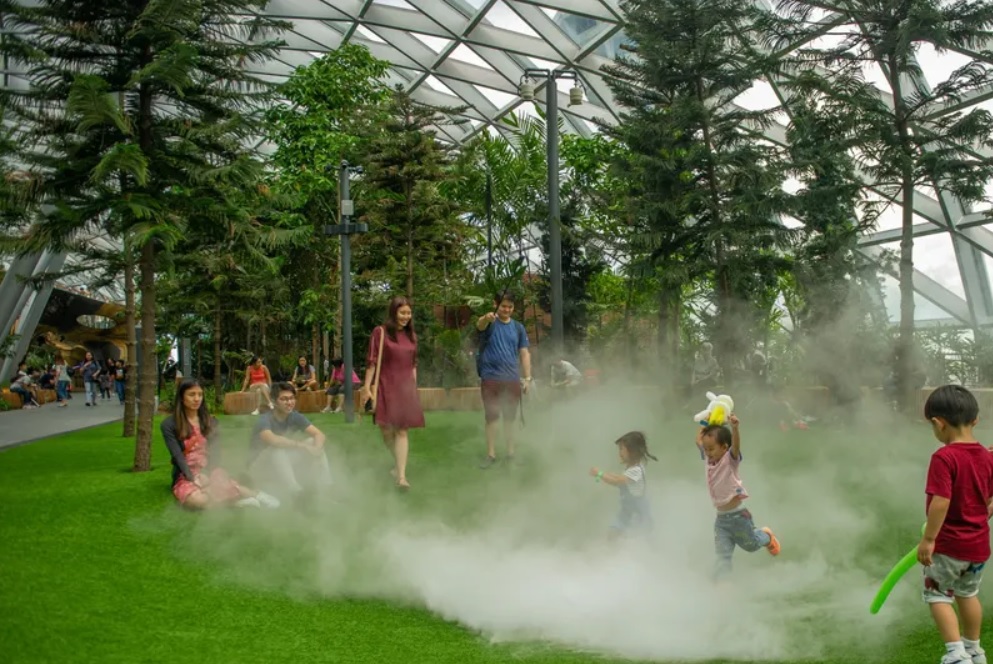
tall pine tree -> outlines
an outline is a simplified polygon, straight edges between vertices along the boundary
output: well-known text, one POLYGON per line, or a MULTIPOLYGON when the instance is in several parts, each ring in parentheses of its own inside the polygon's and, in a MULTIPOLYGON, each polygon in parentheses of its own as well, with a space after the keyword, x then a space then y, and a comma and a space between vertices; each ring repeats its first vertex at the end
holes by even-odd
POLYGON ((746 352, 761 320, 749 301, 772 282, 784 265, 780 252, 791 242, 793 234, 781 225, 778 215, 784 208, 782 155, 777 147, 759 139, 761 129, 771 123, 769 111, 751 111, 735 106, 734 99, 776 68, 775 60, 762 54, 756 42, 756 28, 763 15, 752 3, 735 0, 628 0, 621 3, 631 56, 623 55, 607 70, 614 80, 608 81, 622 109, 620 126, 614 133, 636 157, 637 186, 646 200, 640 211, 648 232, 659 237, 658 255, 664 271, 669 266, 677 277, 668 282, 673 289, 689 275, 705 273, 712 282, 716 315, 712 338, 726 376, 746 352))
POLYGON ((17 128, 17 150, 8 156, 31 174, 37 203, 48 203, 24 239, 24 248, 66 248, 79 234, 100 226, 118 237, 127 237, 136 254, 141 298, 141 356, 135 471, 149 470, 156 378, 156 273, 161 259, 183 236, 190 218, 204 224, 225 217, 224 202, 218 202, 217 187, 251 187, 259 175, 259 163, 246 147, 258 140, 261 105, 270 98, 270 84, 248 72, 252 66, 269 58, 280 45, 270 36, 288 26, 261 15, 267 0, 40 0, 28 7, 15 0, 0 0, 7 33, 0 50, 14 69, 23 69, 29 88, 4 90, 1 98, 7 121, 17 128))
POLYGON ((463 108, 438 108, 418 103, 405 91, 396 88, 387 104, 387 118, 368 145, 368 154, 363 164, 365 171, 361 184, 361 202, 372 225, 371 232, 360 240, 366 268, 377 267, 396 290, 413 299, 416 283, 419 300, 442 297, 445 276, 464 269, 460 250, 470 229, 460 217, 460 211, 449 188, 453 187, 451 147, 441 144, 432 127, 451 121, 463 108))
POLYGON ((894 366, 902 407, 911 407, 910 390, 914 368, 915 291, 913 282, 914 204, 916 187, 926 186, 952 194, 966 205, 986 198, 985 188, 993 175, 993 160, 971 147, 978 144, 989 150, 993 133, 993 114, 984 109, 959 110, 970 97, 985 95, 993 80, 993 69, 988 52, 981 52, 993 39, 993 4, 987 2, 928 0, 885 2, 878 0, 850 0, 837 8, 849 21, 832 29, 832 46, 819 46, 815 40, 824 33, 820 20, 823 6, 807 0, 779 0, 778 9, 783 18, 771 23, 779 45, 808 44, 793 57, 793 68, 808 72, 813 64, 823 64, 824 90, 849 107, 849 112, 859 118, 861 166, 879 189, 886 191, 903 206, 899 267, 900 297, 900 326, 894 366), (950 50, 978 55, 930 87, 924 76, 916 55, 925 45, 940 53, 950 50), (868 67, 878 66, 892 95, 889 101, 865 79, 868 67))

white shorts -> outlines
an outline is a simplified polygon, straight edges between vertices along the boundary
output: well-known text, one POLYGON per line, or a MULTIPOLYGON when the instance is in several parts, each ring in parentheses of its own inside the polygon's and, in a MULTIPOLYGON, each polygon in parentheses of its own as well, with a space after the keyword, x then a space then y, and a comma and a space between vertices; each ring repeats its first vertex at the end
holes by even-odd
POLYGON ((924 568, 923 573, 924 588, 922 596, 926 603, 953 603, 956 597, 967 598, 974 597, 979 593, 985 562, 979 563, 963 561, 941 554, 935 554, 932 559, 932 565, 924 568))

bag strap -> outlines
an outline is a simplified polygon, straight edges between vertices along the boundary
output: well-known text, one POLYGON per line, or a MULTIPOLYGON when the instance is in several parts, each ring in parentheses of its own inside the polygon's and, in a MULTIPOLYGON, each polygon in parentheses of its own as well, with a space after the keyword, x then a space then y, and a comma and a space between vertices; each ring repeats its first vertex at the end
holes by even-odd
POLYGON ((371 391, 373 397, 375 398, 378 390, 379 379, 385 342, 385 328, 380 325, 381 334, 380 343, 378 351, 377 360, 374 372, 374 379, 371 391))

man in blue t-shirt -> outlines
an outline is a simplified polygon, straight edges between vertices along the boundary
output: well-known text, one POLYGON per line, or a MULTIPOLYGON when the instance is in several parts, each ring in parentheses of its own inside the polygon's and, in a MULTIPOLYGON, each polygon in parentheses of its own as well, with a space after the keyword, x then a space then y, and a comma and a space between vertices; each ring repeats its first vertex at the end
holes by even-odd
POLYGON ((495 444, 499 419, 503 416, 508 461, 514 457, 513 423, 517 415, 522 392, 527 393, 532 379, 528 337, 523 325, 511 318, 515 308, 515 297, 508 291, 504 291, 495 298, 496 311, 488 313, 478 319, 477 326, 480 335, 479 362, 482 401, 484 406, 486 426, 487 456, 481 465, 484 469, 492 466, 496 460, 495 444))
POLYGON ((252 435, 251 453, 254 457, 249 466, 254 485, 267 487, 271 493, 287 499, 295 499, 307 490, 315 491, 318 497, 332 484, 328 461, 324 451, 325 435, 303 415, 295 410, 296 400, 296 389, 292 384, 283 382, 275 385, 273 391, 274 410, 259 417, 252 435))

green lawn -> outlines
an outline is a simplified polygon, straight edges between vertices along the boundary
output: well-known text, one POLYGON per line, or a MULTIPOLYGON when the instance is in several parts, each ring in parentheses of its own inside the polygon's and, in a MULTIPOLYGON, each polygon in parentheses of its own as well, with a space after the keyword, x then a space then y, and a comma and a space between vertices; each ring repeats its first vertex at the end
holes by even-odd
MULTIPOLYGON (((481 418, 478 414, 429 413, 427 430, 414 433, 408 496, 391 491, 388 460, 371 424, 344 426, 337 415, 312 418, 327 433, 338 489, 335 501, 310 514, 289 510, 187 514, 176 508, 168 488, 169 460, 156 430, 153 473, 129 473, 133 448, 109 425, 0 452, 0 661, 9 662, 401 662, 420 663, 678 661, 820 661, 835 664, 875 661, 897 664, 937 663, 942 649, 917 596, 917 576, 907 575, 879 616, 868 615, 868 603, 889 566, 911 547, 922 519, 924 469, 934 444, 926 427, 875 423, 851 429, 784 433, 743 419, 745 463, 742 468, 757 523, 774 527, 784 543, 782 556, 737 553, 734 583, 716 588, 706 582, 712 553, 712 515, 688 416, 668 420, 628 399, 620 407, 578 402, 570 411, 529 412, 518 464, 480 472, 481 418), (617 466, 612 440, 629 428, 644 428, 659 462, 648 470, 659 539, 651 545, 606 546, 603 535, 617 506, 616 491, 586 476, 589 465, 617 466)), ((226 467, 240 471, 252 417, 223 418, 226 467)))

